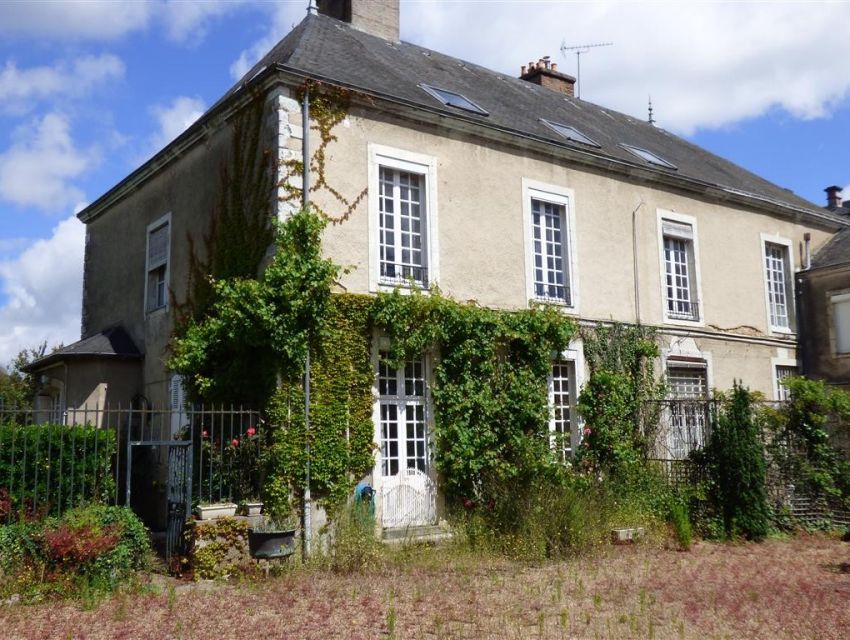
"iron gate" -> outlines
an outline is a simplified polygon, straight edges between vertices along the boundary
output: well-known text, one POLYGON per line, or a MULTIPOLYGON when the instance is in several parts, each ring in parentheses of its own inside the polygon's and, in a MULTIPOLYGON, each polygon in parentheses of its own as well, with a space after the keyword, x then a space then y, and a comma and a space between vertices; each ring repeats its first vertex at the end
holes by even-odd
POLYGON ((166 497, 166 515, 165 550, 166 562, 170 561, 173 555, 184 553, 184 525, 191 513, 192 493, 192 441, 158 440, 127 440, 126 488, 125 505, 131 505, 132 465, 134 447, 167 447, 168 459, 166 497))

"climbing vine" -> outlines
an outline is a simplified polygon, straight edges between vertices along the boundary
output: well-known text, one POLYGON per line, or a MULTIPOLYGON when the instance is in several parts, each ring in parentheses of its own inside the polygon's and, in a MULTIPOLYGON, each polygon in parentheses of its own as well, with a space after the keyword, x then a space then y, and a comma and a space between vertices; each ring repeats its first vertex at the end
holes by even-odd
POLYGON ((617 324, 600 325, 582 330, 585 356, 590 370, 590 377, 579 398, 579 410, 585 421, 584 440, 579 457, 581 466, 588 469, 606 468, 615 469, 644 460, 652 455, 659 422, 660 401, 665 395, 665 385, 655 378, 654 363, 659 354, 655 331, 648 327, 617 324))
POLYGON ((575 331, 575 324, 552 306, 540 306, 520 311, 501 311, 456 302, 433 290, 428 294, 379 294, 374 304, 373 319, 377 327, 388 335, 392 346, 388 363, 395 367, 428 351, 435 354, 433 397, 435 436, 435 458, 448 497, 462 500, 492 500, 491 492, 508 483, 525 486, 554 461, 548 428, 549 413, 547 387, 552 355, 565 349, 575 331))

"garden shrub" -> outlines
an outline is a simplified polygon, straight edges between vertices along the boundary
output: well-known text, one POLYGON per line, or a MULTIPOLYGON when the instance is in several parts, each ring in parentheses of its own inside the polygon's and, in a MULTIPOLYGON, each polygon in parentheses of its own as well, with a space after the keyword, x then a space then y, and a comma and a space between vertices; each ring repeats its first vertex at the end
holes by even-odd
POLYGON ((687 551, 691 548, 693 535, 692 527, 688 511, 687 504, 681 501, 674 501, 671 506, 669 514, 669 521, 671 525, 676 539, 681 550, 687 551))
POLYGON ((722 519, 724 532, 727 538, 742 535, 748 539, 761 540, 768 534, 770 518, 766 487, 766 464, 763 445, 758 424, 753 416, 753 395, 736 381, 729 397, 725 399, 714 421, 710 441, 705 453, 709 478, 709 497, 717 513, 722 519))
POLYGON ((23 426, 9 423, 0 423, 0 517, 16 514, 31 517, 57 513, 72 505, 89 500, 108 500, 114 498, 116 489, 112 462, 116 452, 116 432, 112 429, 101 429, 88 425, 74 425, 36 424, 23 426))
POLYGON ((131 579, 135 572, 148 568, 152 553, 147 531, 137 516, 124 507, 89 505, 73 509, 65 513, 61 519, 52 518, 31 522, 18 522, 0 527, 0 572, 4 576, 0 583, 0 595, 7 596, 16 593, 28 599, 36 599, 51 595, 60 597, 109 592, 131 579))

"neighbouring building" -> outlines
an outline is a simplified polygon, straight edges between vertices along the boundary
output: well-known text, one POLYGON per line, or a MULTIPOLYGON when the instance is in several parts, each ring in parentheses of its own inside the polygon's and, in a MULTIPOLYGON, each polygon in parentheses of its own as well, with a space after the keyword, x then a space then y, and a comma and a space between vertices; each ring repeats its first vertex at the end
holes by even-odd
MULTIPOLYGON (((328 181, 344 194, 354 195, 367 188, 366 202, 343 224, 327 228, 324 250, 338 263, 352 266, 340 282, 349 292, 374 293, 414 280, 425 288, 437 283, 448 296, 498 308, 524 308, 533 300, 553 303, 584 323, 616 321, 656 326, 661 336, 661 367, 674 397, 699 398, 738 379, 773 398, 782 395, 776 380, 799 368, 795 281, 807 251, 819 250, 849 225, 842 213, 823 209, 654 125, 573 96, 574 79, 545 58, 523 65, 517 78, 399 40, 399 0, 323 1, 187 131, 78 215, 87 226, 82 341, 57 353, 43 371, 56 395, 68 403, 133 394, 156 403, 167 402, 177 384, 163 362, 174 319, 169 290, 178 301, 185 297, 189 258, 188 235, 199 239, 208 228, 219 166, 232 141, 230 117, 258 94, 265 103, 265 141, 283 161, 302 158, 303 121, 295 90, 308 79, 352 90, 351 113, 340 125, 326 169, 328 181), (123 346, 100 354, 92 348, 85 362, 101 362, 84 390, 61 386, 84 361, 71 355, 89 340, 99 345, 117 326, 127 336, 123 346)), ((577 444, 576 396, 586 374, 582 344, 578 341, 552 365, 553 430, 568 431, 577 444)), ((376 410, 376 461, 374 483, 379 493, 392 474, 421 464, 401 429, 389 437, 376 410), (391 450, 400 452, 397 465, 381 468, 381 458, 391 450)), ((394 405, 401 416, 427 401, 421 396, 380 396, 376 389, 376 405, 394 405)), ((428 358, 414 371, 380 371, 382 377, 429 379, 428 358)), ((682 456, 696 443, 669 439, 667 455, 682 456)), ((282 218, 293 210, 270 193, 282 218)))
MULTIPOLYGON (((845 229, 837 234, 812 256, 810 267, 798 273, 801 323, 803 327, 800 337, 803 371, 807 377, 824 380, 829 383, 850 390, 850 229, 845 229)), ((842 202, 841 189, 835 185, 825 189, 827 196, 827 210, 850 221, 850 200, 842 202)))

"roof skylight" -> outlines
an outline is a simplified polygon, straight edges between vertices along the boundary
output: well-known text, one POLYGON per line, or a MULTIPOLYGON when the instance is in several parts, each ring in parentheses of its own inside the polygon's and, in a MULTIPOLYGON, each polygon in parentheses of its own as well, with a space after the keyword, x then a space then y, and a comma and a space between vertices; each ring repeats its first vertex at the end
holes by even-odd
POLYGON ((541 122, 568 140, 573 142, 577 142, 586 145, 596 147, 601 146, 573 127, 549 121, 541 118, 541 122))
POLYGON ((671 163, 663 159, 651 152, 644 149, 625 144, 621 144, 622 147, 634 155, 651 164, 665 168, 676 170, 678 168, 671 163))
POLYGON ((420 87, 445 105, 450 106, 481 115, 490 115, 486 111, 470 100, 461 94, 438 88, 422 83, 420 87))

